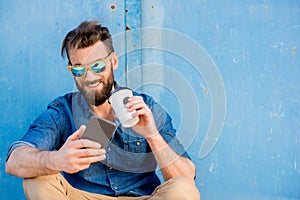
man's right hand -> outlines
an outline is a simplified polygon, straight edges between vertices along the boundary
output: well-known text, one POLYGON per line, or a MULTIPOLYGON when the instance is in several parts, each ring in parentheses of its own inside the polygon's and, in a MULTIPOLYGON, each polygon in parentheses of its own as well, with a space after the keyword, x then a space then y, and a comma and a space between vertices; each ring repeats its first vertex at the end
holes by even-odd
POLYGON ((89 168, 90 164, 104 160, 106 157, 106 153, 105 149, 103 149, 99 143, 86 139, 80 139, 86 128, 83 124, 80 128, 71 135, 68 138, 62 147, 57 151, 52 153, 50 157, 53 168, 57 171, 63 171, 69 173, 75 173, 82 170, 89 168))
POLYGON ((68 138, 64 145, 57 151, 45 151, 29 146, 22 146, 15 149, 11 154, 6 163, 6 172, 12 175, 17 176, 23 178, 30 178, 44 175, 48 175, 58 173, 62 171, 69 173, 75 173, 79 171, 83 170, 89 167, 93 163, 106 159, 106 152, 99 143, 90 140, 84 139, 79 139, 85 130, 86 126, 82 126, 70 136, 68 138))

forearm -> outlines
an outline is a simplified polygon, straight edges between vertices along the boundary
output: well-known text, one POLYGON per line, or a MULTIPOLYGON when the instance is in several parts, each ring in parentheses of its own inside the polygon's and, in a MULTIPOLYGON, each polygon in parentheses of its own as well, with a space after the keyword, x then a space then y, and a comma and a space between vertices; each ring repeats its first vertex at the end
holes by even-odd
POLYGON ((28 178, 35 177, 43 175, 48 175, 58 173, 59 171, 54 170, 53 163, 51 162, 53 154, 53 152, 49 151, 42 151, 32 147, 27 146, 23 146, 15 149, 10 156, 6 164, 6 170, 9 174, 23 178, 28 178))
POLYGON ((164 179, 167 180, 174 177, 183 176, 189 178, 193 180, 195 176, 195 167, 193 163, 188 159, 177 154, 167 143, 160 134, 157 134, 157 135, 147 138, 147 140, 162 172, 164 179))
POLYGON ((142 97, 136 96, 129 98, 129 102, 125 105, 130 113, 135 110, 133 117, 139 117, 139 123, 133 127, 133 130, 146 138, 161 170, 165 180, 175 177, 182 176, 187 177, 193 180, 195 176, 195 168, 194 164, 190 160, 179 155, 171 148, 158 131, 153 115, 149 107, 147 106, 142 97))

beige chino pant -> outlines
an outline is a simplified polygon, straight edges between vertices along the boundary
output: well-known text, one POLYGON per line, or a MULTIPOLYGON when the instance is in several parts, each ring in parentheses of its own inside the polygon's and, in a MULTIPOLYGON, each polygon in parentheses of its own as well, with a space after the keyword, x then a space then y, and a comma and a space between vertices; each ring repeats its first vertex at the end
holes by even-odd
POLYGON ((124 196, 114 197, 98 194, 86 192, 75 188, 71 186, 61 174, 54 174, 56 175, 42 176, 28 179, 24 179, 23 186, 26 197, 30 200, 200 200, 200 194, 193 181, 183 177, 177 177, 169 180, 156 188, 154 192, 150 196, 132 197, 128 197, 124 196))

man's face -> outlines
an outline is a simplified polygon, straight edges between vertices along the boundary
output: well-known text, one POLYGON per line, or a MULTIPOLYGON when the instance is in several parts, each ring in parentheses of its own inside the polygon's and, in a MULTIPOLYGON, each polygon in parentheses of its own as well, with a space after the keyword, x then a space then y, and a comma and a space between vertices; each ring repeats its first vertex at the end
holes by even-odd
MULTIPOLYGON (((96 74, 87 69, 85 76, 79 77, 74 78, 78 89, 85 97, 88 103, 92 105, 98 106, 103 104, 108 98, 108 96, 112 89, 114 82, 114 77, 113 70, 117 68, 117 57, 113 52, 106 64, 106 67, 104 71, 98 74, 96 74)), ((104 42, 99 41, 92 46, 86 48, 80 49, 76 49, 69 52, 71 62, 72 66, 79 65, 86 65, 94 63, 96 60, 103 59, 109 55, 103 43, 104 42)))

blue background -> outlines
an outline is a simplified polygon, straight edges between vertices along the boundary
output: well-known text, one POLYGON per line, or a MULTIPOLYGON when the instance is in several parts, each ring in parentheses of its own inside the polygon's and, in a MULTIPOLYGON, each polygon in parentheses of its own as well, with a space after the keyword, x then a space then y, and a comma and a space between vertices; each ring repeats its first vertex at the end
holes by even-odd
MULTIPOLYGON (((235 0, 198 0, 173 1, 169 0, 108 0, 104 1, 64 0, 39 1, 35 0, 5 0, 0 2, 0 72, 0 103, 1 107, 0 122, 1 145, 0 158, 0 199, 25 199, 22 189, 22 179, 5 174, 5 162, 7 149, 11 143, 22 136, 30 124, 46 107, 48 102, 57 96, 74 90, 73 81, 66 68, 67 61, 60 58, 60 45, 66 33, 77 26, 83 20, 96 18, 110 28, 112 35, 118 38, 115 45, 120 57, 120 65, 115 79, 124 80, 124 84, 130 85, 138 84, 141 90, 151 94, 173 115, 175 125, 180 131, 184 121, 198 124, 195 132, 193 127, 183 129, 178 135, 183 139, 187 139, 186 146, 197 167, 197 176, 196 183, 201 192, 201 199, 207 200, 232 199, 300 199, 300 37, 300 0, 247 0, 243 1, 235 0), (220 122, 223 126, 214 148, 203 158, 199 153, 210 123, 213 107, 212 94, 206 77, 195 69, 187 59, 166 50, 165 44, 157 35, 147 36, 147 43, 152 41, 163 49, 143 49, 145 40, 141 31, 134 31, 145 27, 164 28, 185 36, 186 40, 173 40, 179 49, 188 41, 193 41, 204 49, 202 55, 210 60, 207 64, 212 63, 219 73, 221 82, 220 89, 226 93, 226 119, 220 122), (146 65, 150 63, 163 65, 162 70, 153 71, 146 65), (179 97, 185 91, 192 91, 191 96, 179 97), (192 109, 186 111, 185 103, 190 101, 192 109), (192 138, 183 137, 189 131, 193 133, 192 138), (197 99, 195 108, 192 100, 197 99), (162 84, 172 82, 169 86, 162 84), (131 70, 138 73, 138 77, 131 70)), ((193 48, 187 52, 193 54, 193 48)))

